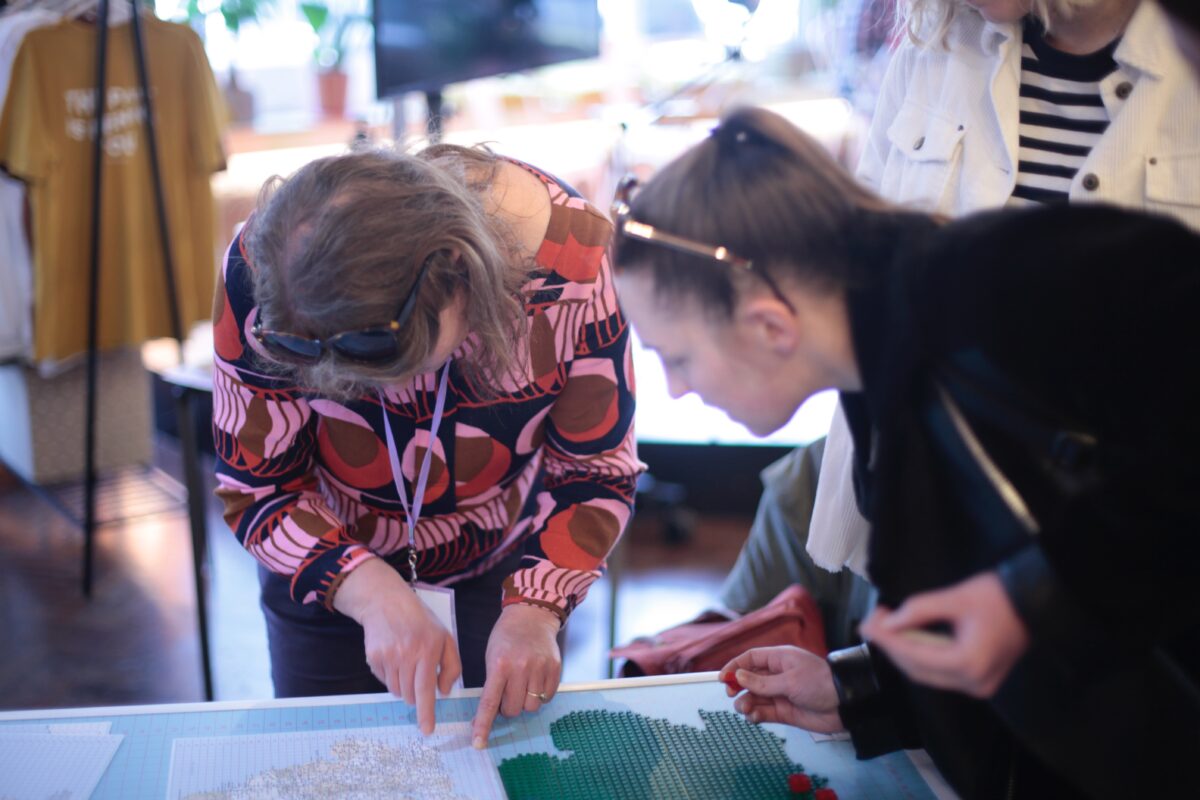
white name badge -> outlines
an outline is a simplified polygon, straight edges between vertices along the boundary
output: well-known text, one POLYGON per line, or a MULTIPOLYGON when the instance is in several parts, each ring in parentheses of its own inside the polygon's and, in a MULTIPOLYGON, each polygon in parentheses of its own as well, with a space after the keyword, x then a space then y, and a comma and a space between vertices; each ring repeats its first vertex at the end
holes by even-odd
MULTIPOLYGON (((418 597, 434 615, 439 622, 450 632, 456 644, 458 640, 453 588, 437 586, 417 581, 413 586, 418 597)), ((461 675, 454 685, 454 688, 463 688, 461 675)))

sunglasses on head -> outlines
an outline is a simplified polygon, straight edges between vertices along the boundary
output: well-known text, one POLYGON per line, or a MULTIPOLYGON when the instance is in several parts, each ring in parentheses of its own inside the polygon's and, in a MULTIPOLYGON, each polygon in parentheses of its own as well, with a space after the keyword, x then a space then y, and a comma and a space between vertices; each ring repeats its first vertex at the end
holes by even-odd
POLYGON ((395 318, 385 326, 379 326, 338 333, 323 340, 287 332, 264 329, 260 318, 251 328, 251 334, 271 356, 292 363, 313 364, 319 361, 327 350, 343 360, 361 364, 381 365, 395 360, 400 354, 400 330, 412 315, 420 285, 427 272, 431 259, 425 259, 395 318))
POLYGON ((792 304, 785 298, 775 281, 762 268, 756 268, 753 260, 741 257, 722 246, 713 246, 667 232, 633 218, 630 201, 637 183, 636 177, 628 174, 619 182, 611 208, 611 214, 615 227, 614 244, 618 244, 622 236, 662 246, 676 251, 709 259, 755 275, 764 282, 774 296, 790 310, 794 311, 792 304))

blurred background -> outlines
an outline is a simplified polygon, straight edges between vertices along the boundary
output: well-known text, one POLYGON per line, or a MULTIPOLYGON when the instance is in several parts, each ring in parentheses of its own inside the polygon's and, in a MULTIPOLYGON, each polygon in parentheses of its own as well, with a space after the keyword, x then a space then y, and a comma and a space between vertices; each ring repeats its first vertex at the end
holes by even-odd
MULTIPOLYGON (((158 0, 150 10, 160 19, 186 24, 198 35, 219 99, 213 104, 226 162, 206 184, 211 193, 211 274, 266 178, 289 173, 315 157, 396 142, 413 148, 435 137, 462 144, 481 143, 555 173, 606 211, 617 179, 629 172, 647 175, 708 133, 723 109, 742 104, 767 105, 814 135, 852 170, 893 40, 893 0, 340 0, 158 0)), ((0 620, 14 635, 0 662, 0 709, 201 700, 208 686, 216 699, 267 697, 272 693, 253 562, 224 525, 212 489, 209 382, 211 328, 203 321, 211 296, 194 289, 183 349, 171 338, 124 342, 100 353, 98 384, 89 391, 81 357, 44 358, 27 338, 0 354, 0 620), (84 456, 86 397, 96 395, 96 460, 99 470, 93 525, 85 525, 84 456)), ((657 359, 637 351, 640 456, 649 466, 634 523, 613 556, 611 574, 597 584, 568 625, 565 681, 608 676, 608 646, 684 621, 715 604, 715 593, 747 533, 761 487, 758 472, 777 457, 826 433, 834 398, 814 397, 785 429, 761 441, 694 396, 671 400, 657 359)), ((11 61, 21 48, 13 20, 31 10, 95 20, 95 1, 12 3, 0 14, 0 54, 11 61)), ((0 275, 0 293, 16 298, 20 276, 0 275)), ((8 224, 30 236, 19 206, 8 206, 8 224)), ((17 316, 30 314, 31 302, 17 303, 17 316)), ((195 216, 207 238, 210 216, 195 216)))

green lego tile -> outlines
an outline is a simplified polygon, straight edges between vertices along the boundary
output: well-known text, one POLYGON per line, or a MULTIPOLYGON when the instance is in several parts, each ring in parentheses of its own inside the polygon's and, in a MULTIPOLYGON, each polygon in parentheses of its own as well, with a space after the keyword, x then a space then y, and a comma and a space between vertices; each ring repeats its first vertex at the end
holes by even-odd
MULTIPOLYGON (((746 721, 739 715, 723 711, 700 711, 703 729, 628 712, 590 710, 570 713, 551 724, 550 734, 556 748, 570 755, 544 754, 525 755, 501 761, 499 771, 510 800, 593 800, 600 798, 628 800, 719 798, 731 800, 797 800, 788 790, 787 776, 805 769, 788 758, 782 738, 746 721)), ((813 786, 820 789, 828 781, 813 774, 813 786)))

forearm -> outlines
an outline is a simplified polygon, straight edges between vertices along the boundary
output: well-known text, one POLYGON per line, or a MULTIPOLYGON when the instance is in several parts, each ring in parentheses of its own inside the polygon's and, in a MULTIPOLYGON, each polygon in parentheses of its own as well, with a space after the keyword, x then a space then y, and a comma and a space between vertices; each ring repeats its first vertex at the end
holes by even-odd
POLYGON ((607 558, 631 520, 638 476, 645 466, 638 461, 632 427, 632 396, 619 400, 621 410, 614 427, 594 439, 571 438, 552 422, 547 431, 544 486, 537 500, 538 513, 534 517, 523 566, 505 586, 504 604, 525 603, 551 610, 564 620, 585 596, 592 583, 600 577, 607 558))
POLYGON ((217 474, 217 495, 225 503, 225 518, 239 542, 254 558, 271 571, 289 578, 291 596, 299 603, 318 602, 331 609, 330 601, 342 579, 364 561, 375 557, 365 546, 351 538, 344 524, 327 505, 319 493, 301 479, 279 483, 258 480, 242 471, 234 471, 219 459, 217 474))
POLYGON ((505 584, 503 604, 527 604, 552 612, 563 621, 585 596, 591 584, 600 576, 606 559, 631 519, 638 477, 645 467, 638 461, 633 426, 635 404, 630 355, 630 331, 618 305, 607 259, 602 256, 591 296, 579 316, 566 382, 546 417, 544 445, 544 485, 538 497, 522 565, 505 584))
POLYGON ((576 474, 561 475, 548 461, 546 484, 537 500, 539 511, 532 521, 533 530, 526 543, 522 565, 505 584, 503 602, 506 606, 515 603, 534 605, 556 613, 562 622, 585 597, 592 584, 601 576, 607 557, 628 524, 632 514, 634 479, 628 479, 628 493, 615 486, 605 481, 576 474))
POLYGON ((406 606, 417 600, 415 592, 397 571, 381 558, 371 558, 364 561, 346 575, 333 595, 331 603, 334 609, 365 626, 372 617, 379 614, 384 607, 397 604, 406 606))

